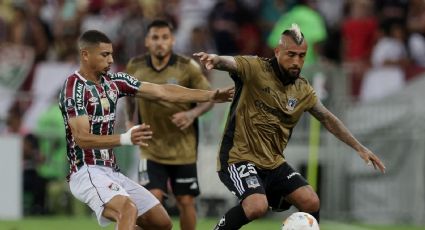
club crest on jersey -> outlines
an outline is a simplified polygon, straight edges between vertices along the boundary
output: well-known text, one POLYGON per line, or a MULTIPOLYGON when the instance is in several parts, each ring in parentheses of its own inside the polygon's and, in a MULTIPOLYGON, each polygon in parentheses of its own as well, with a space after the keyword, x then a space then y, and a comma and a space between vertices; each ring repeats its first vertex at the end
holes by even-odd
POLYGON ((114 191, 119 191, 120 189, 120 187, 116 184, 113 183, 109 185, 108 188, 114 191))
POLYGON ((108 90, 108 94, 109 98, 113 101, 116 101, 117 97, 117 92, 114 90, 110 90, 109 92, 108 90))
POLYGON ((293 111, 297 104, 297 99, 293 98, 289 98, 288 102, 286 106, 286 109, 290 110, 288 111, 293 111))
POLYGON ((257 178, 258 177, 252 176, 248 177, 245 180, 247 184, 248 188, 255 188, 260 186, 259 182, 257 178))

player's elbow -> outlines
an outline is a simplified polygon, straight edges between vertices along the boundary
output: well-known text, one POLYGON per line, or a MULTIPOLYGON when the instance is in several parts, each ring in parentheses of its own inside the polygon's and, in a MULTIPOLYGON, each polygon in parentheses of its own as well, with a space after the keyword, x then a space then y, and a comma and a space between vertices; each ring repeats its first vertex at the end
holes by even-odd
POLYGON ((73 133, 74 140, 77 145, 81 148, 83 149, 90 148, 90 145, 89 147, 87 140, 86 142, 87 138, 87 135, 83 134, 85 133, 80 132, 76 131, 78 132, 73 133))

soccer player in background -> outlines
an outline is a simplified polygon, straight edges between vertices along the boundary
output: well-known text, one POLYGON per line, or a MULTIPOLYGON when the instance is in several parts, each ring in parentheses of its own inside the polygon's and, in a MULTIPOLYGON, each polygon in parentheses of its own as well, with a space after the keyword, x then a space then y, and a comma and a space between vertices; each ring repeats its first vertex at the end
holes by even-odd
POLYGON ((71 192, 75 197, 89 206, 96 214, 99 224, 103 226, 112 221, 117 222, 117 229, 121 230, 136 229, 136 225, 145 229, 171 229, 172 225, 170 218, 163 207, 155 197, 147 190, 119 172, 119 168, 112 148, 121 145, 140 145, 147 146, 146 140, 150 139, 152 135, 149 125, 143 124, 131 127, 125 134, 114 134, 114 125, 116 117, 116 104, 119 98, 125 96, 135 96, 170 102, 205 102, 210 101, 219 102, 228 101, 233 95, 231 89, 213 91, 189 89, 174 85, 160 85, 140 81, 125 73, 108 73, 113 63, 113 49, 110 39, 101 32, 92 29, 82 34, 78 42, 80 57, 80 69, 67 78, 59 96, 59 104, 64 120, 67 142, 67 155, 70 166, 69 184, 71 192))
MULTIPOLYGON (((170 183, 172 192, 175 197, 180 216, 180 226, 182 230, 195 230, 196 222, 195 198, 200 192, 198 182, 196 162, 197 158, 198 128, 196 118, 212 108, 213 103, 207 102, 195 104, 191 103, 183 103, 175 104, 139 98, 128 98, 128 113, 130 122, 133 117, 135 108, 137 108, 139 122, 147 123, 155 133, 152 140, 147 141, 148 147, 141 146, 141 157, 139 171, 139 182, 152 193, 162 202, 167 195, 168 180, 170 183), (137 102, 137 106, 133 105, 137 102)), ((175 40, 172 27, 169 22, 162 20, 154 20, 148 25, 145 43, 148 53, 132 58, 127 67, 127 72, 139 80, 159 84, 171 83, 194 89, 209 89, 210 85, 207 79, 203 74, 200 66, 195 60, 176 54, 172 51, 175 40)))
POLYGON ((325 107, 321 103, 310 84, 300 75, 307 49, 307 44, 298 26, 294 23, 291 28, 283 31, 278 46, 274 49, 275 57, 270 59, 251 56, 219 56, 202 52, 194 54, 207 69, 215 69, 228 71, 235 84, 235 93, 218 156, 218 174, 220 179, 227 188, 239 198, 240 203, 225 214, 216 226, 215 230, 237 229, 255 219, 262 217, 270 207, 274 210, 287 210, 292 204, 300 211, 309 213, 319 220, 319 213, 320 205, 318 196, 305 179, 286 162, 283 152, 289 140, 291 133, 304 111, 307 111, 320 121, 325 128, 342 141, 354 149, 365 162, 384 172, 386 168, 378 157, 356 139, 340 120, 325 107))

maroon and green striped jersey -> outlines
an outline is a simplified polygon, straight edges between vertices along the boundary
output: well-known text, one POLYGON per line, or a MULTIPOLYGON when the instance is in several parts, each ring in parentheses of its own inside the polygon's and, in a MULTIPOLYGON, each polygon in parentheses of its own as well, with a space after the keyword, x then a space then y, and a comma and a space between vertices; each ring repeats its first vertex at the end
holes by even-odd
POLYGON ((142 82, 125 73, 109 73, 101 77, 100 85, 87 80, 77 72, 67 78, 59 95, 59 105, 64 121, 66 131, 67 149, 67 157, 70 164, 70 173, 77 171, 83 164, 92 165, 99 165, 112 167, 118 169, 113 149, 83 149, 77 145, 73 136, 68 122, 70 118, 85 115, 89 117, 90 133, 96 135, 110 135, 114 133, 114 125, 116 117, 116 106, 119 98, 125 96, 131 96, 135 95, 142 82))

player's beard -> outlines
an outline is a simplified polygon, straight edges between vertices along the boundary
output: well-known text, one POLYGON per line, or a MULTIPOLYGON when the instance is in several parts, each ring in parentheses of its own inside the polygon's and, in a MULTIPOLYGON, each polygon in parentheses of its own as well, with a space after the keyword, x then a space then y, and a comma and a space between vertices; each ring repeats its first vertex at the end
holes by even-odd
POLYGON ((281 68, 284 73, 285 76, 289 76, 290 78, 290 79, 294 80, 298 78, 300 75, 301 70, 298 68, 288 68, 288 69, 281 67, 283 68, 281 68))

